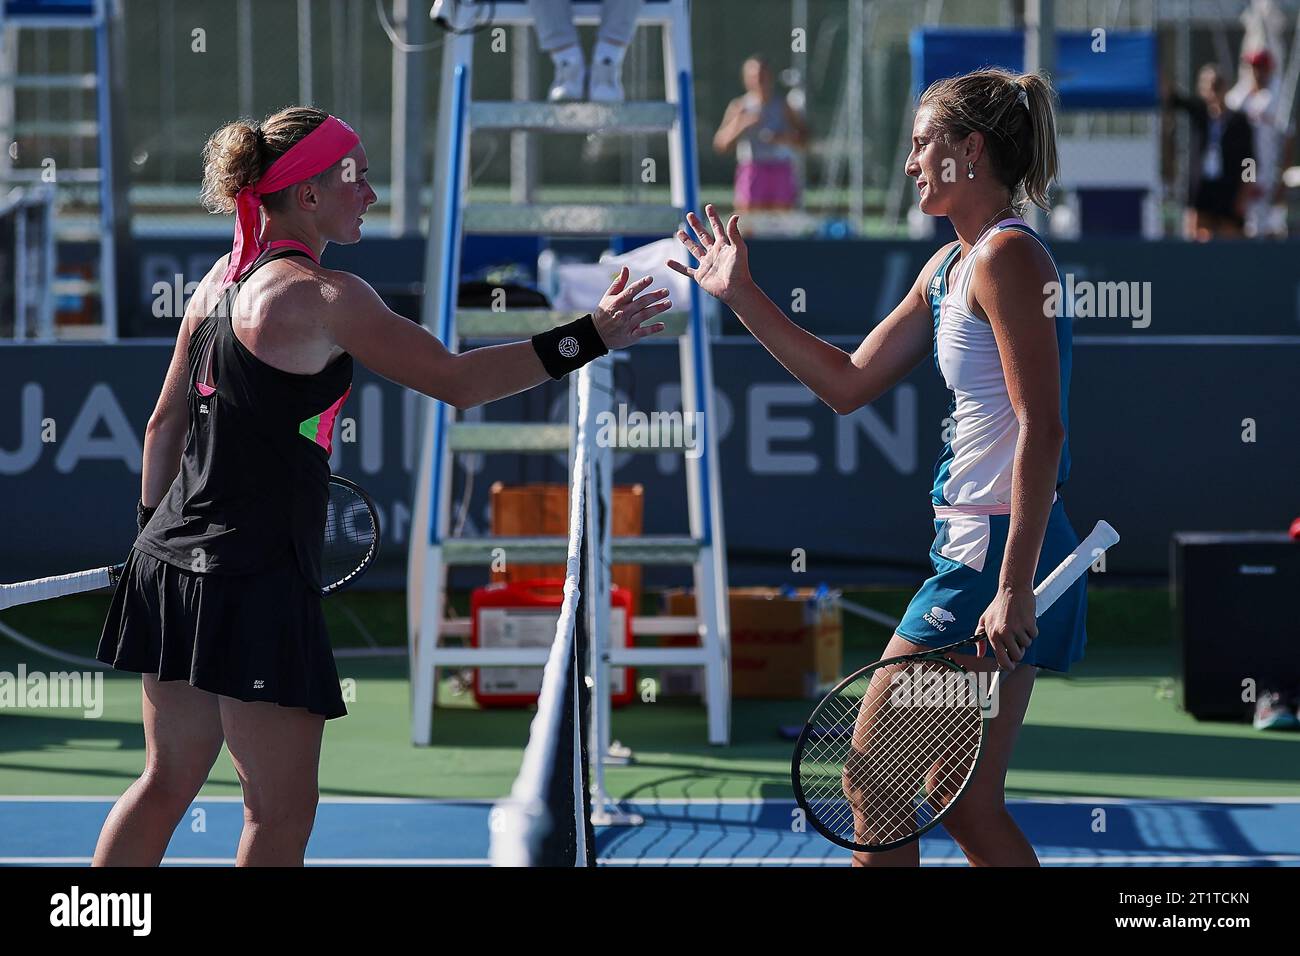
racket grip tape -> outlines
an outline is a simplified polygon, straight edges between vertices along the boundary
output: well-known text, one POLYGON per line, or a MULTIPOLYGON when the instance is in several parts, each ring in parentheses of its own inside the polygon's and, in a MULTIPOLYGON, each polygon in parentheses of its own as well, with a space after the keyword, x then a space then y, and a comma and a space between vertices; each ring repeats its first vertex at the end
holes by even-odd
POLYGON ((1101 520, 1076 548, 1035 589, 1036 604, 1035 615, 1040 617, 1086 572, 1098 555, 1119 541, 1119 535, 1106 520, 1101 520))
POLYGON ((75 573, 53 576, 16 584, 0 586, 0 609, 108 587, 116 582, 115 568, 100 568, 75 573))

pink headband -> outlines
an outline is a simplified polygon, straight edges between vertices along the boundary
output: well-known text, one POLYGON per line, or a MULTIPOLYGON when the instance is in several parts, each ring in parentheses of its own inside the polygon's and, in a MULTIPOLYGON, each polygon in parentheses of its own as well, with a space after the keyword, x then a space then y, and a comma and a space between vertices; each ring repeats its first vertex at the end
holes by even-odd
POLYGON ((241 189, 236 198, 237 207, 233 249, 222 283, 223 288, 236 281, 267 247, 260 238, 260 211, 263 195, 273 193, 323 172, 341 159, 359 143, 359 137, 346 123, 331 115, 315 129, 276 160, 256 183, 241 189))

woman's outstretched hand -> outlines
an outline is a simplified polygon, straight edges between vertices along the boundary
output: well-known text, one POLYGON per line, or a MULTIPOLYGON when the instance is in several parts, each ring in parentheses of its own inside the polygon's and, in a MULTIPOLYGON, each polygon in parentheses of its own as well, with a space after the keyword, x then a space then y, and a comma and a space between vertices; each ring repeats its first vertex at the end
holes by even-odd
POLYGON ((733 215, 724 229, 713 204, 704 207, 713 230, 712 234, 693 212, 688 212, 687 220, 695 234, 694 238, 681 228, 675 235, 700 263, 693 269, 672 259, 665 263, 674 270, 695 280, 704 291, 727 304, 737 293, 753 282, 749 272, 747 248, 739 229, 739 215, 733 215))
POLYGON ((610 350, 625 348, 645 337, 664 330, 665 324, 657 322, 643 327, 641 323, 672 308, 667 289, 657 289, 649 292, 644 291, 653 280, 651 275, 628 285, 629 269, 623 266, 593 313, 594 324, 605 346, 610 350))

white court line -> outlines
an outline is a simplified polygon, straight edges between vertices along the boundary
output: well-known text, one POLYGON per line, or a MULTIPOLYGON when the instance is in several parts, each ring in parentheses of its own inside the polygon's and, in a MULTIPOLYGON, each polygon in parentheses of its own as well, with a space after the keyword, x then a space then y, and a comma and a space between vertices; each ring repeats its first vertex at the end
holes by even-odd
MULTIPOLYGON (((1300 863, 1300 855, 1284 854, 1241 855, 1223 854, 1189 855, 1145 855, 1048 856, 1039 858, 1040 865, 1071 866, 1200 865, 1218 863, 1300 863)), ((666 867, 682 866, 703 867, 745 866, 762 867, 841 867, 849 865, 851 859, 847 855, 840 857, 705 857, 598 858, 598 865, 617 867, 649 866, 666 867)), ((305 866, 430 867, 490 866, 488 858, 306 858, 305 866)), ((69 866, 89 866, 91 857, 0 857, 0 866, 64 865, 69 866)), ((235 858, 169 857, 161 861, 164 866, 234 866, 235 858)), ((964 856, 951 857, 922 857, 921 866, 968 866, 964 856)))
POLYGON ((1072 337, 1073 343, 1081 345, 1171 345, 1196 346, 1231 345, 1300 345, 1300 336, 1294 335, 1166 335, 1142 335, 1136 332, 1130 335, 1081 334, 1072 337))
MULTIPOLYGON (((490 861, 486 858, 306 858, 305 866, 490 866, 490 861)), ((46 864, 53 865, 79 865, 88 866, 91 862, 91 857, 0 857, 0 865, 27 866, 46 864)), ((235 858, 215 858, 165 857, 162 866, 235 866, 235 858)))
MULTIPOLYGON (((1116 856, 1081 856, 1039 857, 1040 864, 1058 866, 1089 866, 1175 864, 1184 865, 1234 862, 1239 863, 1291 862, 1300 864, 1300 855, 1188 855, 1172 856, 1146 855, 1116 856)), ((762 858, 752 857, 728 859, 723 857, 709 858, 683 858, 663 857, 639 859, 598 859, 600 866, 849 866, 849 857, 840 858, 762 858)), ((968 862, 963 856, 938 858, 924 857, 920 859, 921 866, 967 866, 968 862)))
MULTIPOLYGON (((339 797, 321 796, 321 804, 408 804, 414 806, 425 804, 434 806, 451 805, 475 805, 494 806, 499 797, 339 797)), ((118 796, 0 796, 0 804, 115 804, 122 798, 118 796)), ((195 804, 243 804, 243 796, 201 796, 194 799, 195 804)))
MULTIPOLYGON (((1231 345, 1244 346, 1273 345, 1300 345, 1300 335, 1292 334, 1258 335, 1208 335, 1198 334, 1146 335, 1137 331, 1124 335, 1080 334, 1072 336, 1074 345, 1143 345, 1204 346, 1231 345)), ((714 344, 743 345, 762 345, 750 335, 726 334, 710 337, 714 344)), ((824 341, 833 344, 848 343, 858 345, 870 330, 866 330, 862 335, 836 334, 821 336, 824 341)), ((657 344, 676 344, 676 340, 664 339, 657 344)), ((646 339, 644 344, 656 344, 656 339, 652 337, 646 339)))
MULTIPOLYGON (((1009 802, 1018 803, 1068 804, 1091 805, 1100 803, 1123 804, 1139 803, 1148 804, 1225 803, 1300 803, 1300 796, 1259 796, 1164 798, 1132 797, 1108 797, 1070 796, 1066 797, 1008 797, 1009 802)), ((791 805, 796 802, 791 798, 644 798, 628 797, 614 801, 623 804, 654 805, 730 804, 734 805, 755 804, 791 805)))
MULTIPOLYGON (((1218 804, 1251 804, 1255 803, 1300 804, 1300 796, 1263 796, 1252 796, 1165 798, 1096 796, 1028 797, 1009 797, 1011 803, 1092 805, 1101 804, 1151 804, 1160 805, 1197 803, 1218 804)), ((450 805, 493 806, 500 798, 468 797, 464 798, 335 797, 322 796, 319 803, 339 805, 450 805)), ((689 797, 679 798, 647 798, 625 797, 614 801, 618 803, 652 806, 705 805, 774 805, 789 806, 795 803, 793 798, 732 797, 724 798, 689 797)), ((121 796, 68 796, 0 795, 0 803, 75 803, 116 802, 121 796)), ((242 796, 197 797, 192 803, 242 803, 242 796)))

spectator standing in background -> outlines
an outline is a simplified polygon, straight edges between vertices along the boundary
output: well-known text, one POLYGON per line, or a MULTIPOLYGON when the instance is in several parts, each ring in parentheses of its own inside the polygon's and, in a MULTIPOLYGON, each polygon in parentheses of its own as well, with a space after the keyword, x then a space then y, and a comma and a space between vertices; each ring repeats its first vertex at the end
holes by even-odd
POLYGON ((626 49, 635 31, 642 0, 605 0, 589 77, 587 64, 573 19, 571 0, 528 0, 541 48, 551 55, 556 73, 547 98, 552 102, 588 99, 593 102, 621 102, 624 98, 621 76, 626 49))
POLYGON ((1250 122, 1257 161, 1256 183, 1246 183, 1245 234, 1250 237, 1285 238, 1287 231, 1285 199, 1285 189, 1281 179, 1281 170, 1290 164, 1291 140, 1285 138, 1285 121, 1279 122, 1273 55, 1266 49, 1258 48, 1244 55, 1240 81, 1225 95, 1225 104, 1230 109, 1244 114, 1250 122))
POLYGON ((1243 179, 1243 162, 1255 156, 1250 123, 1244 115, 1228 108, 1225 101, 1226 82, 1221 71, 1213 64, 1205 64, 1198 73, 1197 98, 1186 97, 1164 84, 1164 107, 1182 109, 1189 114, 1192 128, 1191 161, 1189 165, 1187 205, 1184 222, 1184 238, 1196 241, 1209 241, 1216 238, 1238 238, 1243 235, 1246 195, 1243 179))
POLYGON ((713 140, 714 150, 724 155, 734 148, 737 156, 734 201, 736 211, 795 209, 799 202, 799 189, 795 173, 795 150, 806 148, 808 129, 803 118, 784 97, 776 97, 772 72, 765 59, 755 55, 745 61, 742 68, 742 79, 746 92, 730 102, 713 140))

